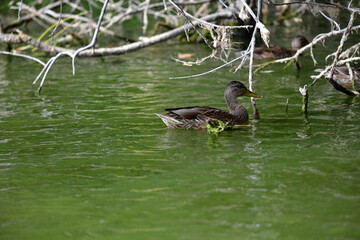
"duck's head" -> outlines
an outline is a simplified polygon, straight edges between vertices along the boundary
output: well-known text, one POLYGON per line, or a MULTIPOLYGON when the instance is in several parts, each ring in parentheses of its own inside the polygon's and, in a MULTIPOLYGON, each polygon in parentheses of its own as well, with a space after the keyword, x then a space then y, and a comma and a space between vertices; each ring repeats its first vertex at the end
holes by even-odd
POLYGON ((308 43, 309 45, 309 41, 303 36, 299 35, 295 37, 294 37, 291 43, 291 45, 293 50, 297 50, 307 45, 308 43))
POLYGON ((245 96, 257 98, 261 98, 261 96, 256 94, 257 93, 252 92, 249 90, 247 88, 244 84, 238 81, 231 81, 226 87, 225 92, 225 96, 235 96, 236 98, 240 96, 245 96))

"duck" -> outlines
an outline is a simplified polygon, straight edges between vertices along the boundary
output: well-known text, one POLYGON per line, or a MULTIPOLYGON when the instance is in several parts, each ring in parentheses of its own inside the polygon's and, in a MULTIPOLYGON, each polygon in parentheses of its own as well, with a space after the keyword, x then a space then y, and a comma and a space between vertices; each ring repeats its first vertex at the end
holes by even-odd
POLYGON ((229 127, 247 122, 249 118, 248 113, 245 107, 238 103, 237 98, 243 96, 258 98, 262 98, 259 95, 249 90, 242 82, 236 81, 232 81, 227 84, 224 92, 224 96, 229 112, 224 111, 216 108, 205 106, 198 106, 174 108, 166 108, 167 114, 156 114, 168 128, 195 129, 202 129, 207 127, 209 123, 220 121, 229 127))
POLYGON ((299 49, 309 44, 309 41, 303 36, 299 35, 293 38, 291 43, 292 49, 288 49, 283 47, 277 46, 269 46, 271 47, 264 46, 256 47, 254 50, 254 58, 258 60, 259 60, 279 59, 293 56, 296 52, 299 49))
MULTIPOLYGON (((350 67, 350 68, 353 73, 353 78, 352 80, 350 75, 349 68, 346 66, 339 66, 334 68, 334 71, 332 79, 336 81, 337 83, 350 90, 351 89, 360 90, 360 67, 350 67), (353 86, 353 81, 354 79, 354 84, 353 86)), ((330 77, 328 72, 326 77, 330 77)))
MULTIPOLYGON (((336 66, 331 77, 330 73, 330 69, 326 72, 325 72, 324 76, 334 88, 348 95, 350 95, 355 96, 353 95, 359 96, 360 94, 360 68, 359 66, 355 67, 351 67, 349 68, 346 66, 336 66), (352 72, 352 76, 351 78, 350 72, 350 68, 352 72)), ((318 72, 322 72, 325 70, 323 69, 316 69, 313 71, 318 72)))

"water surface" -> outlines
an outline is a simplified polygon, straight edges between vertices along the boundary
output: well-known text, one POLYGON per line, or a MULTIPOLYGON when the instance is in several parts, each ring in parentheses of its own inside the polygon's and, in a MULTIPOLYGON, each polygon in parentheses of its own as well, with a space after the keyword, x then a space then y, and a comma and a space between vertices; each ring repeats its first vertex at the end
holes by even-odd
MULTIPOLYGON (((264 97, 258 101, 261 116, 260 120, 250 120, 250 127, 214 136, 205 131, 167 129, 153 113, 160 113, 164 108, 190 105, 208 105, 224 109, 223 90, 228 81, 239 80, 246 82, 246 69, 234 75, 228 67, 214 74, 192 79, 168 80, 169 77, 188 75, 204 72, 220 63, 212 62, 205 66, 185 67, 174 62, 169 58, 180 52, 195 52, 199 59, 208 53, 202 46, 158 46, 115 58, 76 59, 77 73, 72 77, 70 60, 66 57, 53 66, 40 96, 30 84, 42 68, 27 60, 1 56, 0 64, 0 239, 7 239, 200 239, 360 239, 360 219, 359 212, 360 192, 360 129, 359 122, 360 102, 358 98, 348 98, 320 80, 310 91, 309 113, 307 119, 301 111, 301 98, 297 89, 310 81, 313 67, 310 58, 305 57, 299 74, 293 66, 284 72, 282 64, 265 69, 273 71, 256 74, 255 91, 264 97), (285 111, 287 98, 289 103, 287 112, 285 111)), ((240 99, 250 111, 249 99, 240 99)))

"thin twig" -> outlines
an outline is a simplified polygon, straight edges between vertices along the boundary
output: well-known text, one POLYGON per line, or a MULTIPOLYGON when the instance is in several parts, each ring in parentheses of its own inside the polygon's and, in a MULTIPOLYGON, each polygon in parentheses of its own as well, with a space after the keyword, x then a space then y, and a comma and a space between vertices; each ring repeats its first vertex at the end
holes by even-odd
POLYGON ((348 7, 338 4, 333 4, 328 2, 326 3, 319 3, 308 1, 299 1, 289 2, 279 3, 275 3, 271 0, 268 0, 269 3, 275 6, 292 5, 296 4, 300 4, 302 5, 304 4, 313 6, 328 7, 342 9, 352 12, 360 12, 360 9, 358 8, 352 8, 348 7))
POLYGON ((21 18, 21 14, 22 8, 23 0, 21 0, 19 4, 17 5, 19 6, 18 9, 18 20, 19 22, 21 18))
MULTIPOLYGON (((298 58, 302 53, 310 48, 314 48, 313 47, 320 42, 324 41, 324 39, 341 34, 343 34, 346 30, 348 28, 344 28, 346 29, 337 30, 326 33, 322 33, 316 36, 310 43, 303 47, 297 50, 297 51, 293 56, 285 58, 274 60, 260 65, 260 68, 263 68, 263 66, 268 66, 272 64, 281 63, 283 63, 295 60, 297 61, 298 58)), ((356 31, 360 29, 360 25, 356 26, 351 27, 351 31, 356 31)))
POLYGON ((346 40, 347 40, 354 22, 356 14, 357 13, 353 12, 352 13, 350 17, 350 21, 349 19, 348 25, 343 34, 336 52, 335 53, 333 62, 331 66, 330 74, 330 78, 332 78, 333 77, 334 69, 336 65, 340 54, 342 50, 344 44, 346 40))
POLYGON ((260 30, 261 37, 263 40, 266 46, 269 47, 270 39, 270 33, 268 29, 265 26, 259 19, 260 16, 259 9, 261 9, 261 3, 263 1, 258 2, 258 4, 260 4, 258 7, 258 12, 257 17, 254 13, 250 7, 246 2, 245 0, 241 0, 241 2, 245 7, 248 12, 252 17, 256 23, 256 25, 260 30))
MULTIPOLYGON (((127 44, 122 46, 107 48, 98 48, 94 50, 96 51, 85 50, 79 53, 77 57, 95 57, 102 56, 119 55, 124 54, 146 47, 168 40, 177 36, 183 33, 185 29, 192 29, 192 24, 186 24, 171 30, 148 38, 144 38, 140 41, 135 42, 127 44)), ((18 44, 25 43, 31 45, 40 49, 41 51, 52 54, 57 54, 65 51, 73 53, 75 51, 72 49, 62 48, 49 45, 31 38, 30 36, 22 33, 17 35, 13 34, 0 34, 0 43, 18 44)), ((213 21, 217 19, 223 19, 230 18, 232 15, 230 11, 222 11, 217 13, 211 14, 201 18, 206 21, 213 21)), ((193 24, 197 26, 201 23, 194 21, 193 24)))
POLYGON ((235 62, 241 59, 247 55, 245 54, 243 54, 238 57, 220 66, 210 70, 210 71, 205 72, 198 74, 186 76, 178 77, 171 77, 168 79, 181 79, 192 78, 201 76, 211 73, 215 72, 220 69, 233 63, 234 62, 235 62))
MULTIPOLYGON (((258 29, 258 24, 256 24, 253 32, 251 40, 249 46, 250 55, 249 60, 249 75, 248 73, 249 89, 250 91, 254 91, 253 80, 253 71, 254 51, 256 38, 256 34, 258 29)), ((255 98, 251 97, 251 103, 253 110, 253 114, 256 119, 259 119, 259 112, 257 107, 255 98)), ((257 10, 257 19, 258 19, 261 13, 261 8, 262 0, 258 0, 257 5, 258 3, 257 10)))
MULTIPOLYGON (((322 77, 328 77, 328 73, 332 66, 328 66, 317 75, 315 76, 311 76, 311 77, 313 80, 313 82, 309 85, 310 87, 316 83, 316 81, 322 77)), ((346 59, 342 60, 339 60, 337 63, 338 66, 341 66, 345 64, 353 62, 360 61, 360 57, 353 57, 351 58, 346 59)))
POLYGON ((58 21, 55 27, 52 31, 50 35, 50 36, 52 39, 51 43, 52 42, 53 42, 54 35, 62 19, 62 14, 63 4, 63 0, 60 0, 60 8, 58 21))
POLYGON ((73 71, 73 75, 75 75, 75 59, 77 55, 78 54, 83 51, 90 48, 94 47, 96 43, 96 41, 99 31, 103 17, 105 13, 105 11, 107 7, 109 0, 105 0, 98 20, 97 26, 94 32, 93 37, 91 41, 88 45, 78 49, 78 50, 75 51, 72 57, 72 63, 73 71))
POLYGON ((325 14, 324 15, 323 11, 320 11, 320 14, 331 23, 331 25, 336 27, 336 30, 340 30, 341 29, 340 26, 336 21, 329 17, 325 14))
POLYGON ((214 49, 214 48, 200 31, 199 31, 189 18, 192 18, 200 22, 202 22, 202 20, 195 17, 188 13, 177 5, 174 1, 170 0, 169 1, 177 10, 183 14, 183 15, 192 26, 193 24, 193 29, 195 30, 208 46, 212 49, 214 49))
POLYGON ((146 0, 145 2, 146 6, 144 11, 143 12, 143 34, 146 34, 146 32, 148 24, 148 12, 149 8, 150 0, 146 0))
POLYGON ((9 52, 4 51, 0 51, 0 54, 15 56, 26 58, 32 60, 41 64, 41 65, 45 66, 45 63, 39 59, 31 56, 20 54, 9 52))
POLYGON ((76 57, 81 51, 85 50, 94 46, 96 42, 96 38, 98 34, 102 19, 106 9, 109 0, 105 0, 102 10, 100 14, 97 27, 95 30, 92 40, 88 45, 78 49, 75 52, 65 51, 59 53, 55 56, 49 59, 49 60, 45 65, 43 69, 34 81, 33 86, 39 80, 40 76, 43 76, 38 89, 38 92, 40 92, 42 88, 45 81, 47 75, 52 66, 58 58, 62 56, 63 55, 67 55, 72 58, 73 75, 74 73, 75 75, 75 64, 74 62, 76 57))

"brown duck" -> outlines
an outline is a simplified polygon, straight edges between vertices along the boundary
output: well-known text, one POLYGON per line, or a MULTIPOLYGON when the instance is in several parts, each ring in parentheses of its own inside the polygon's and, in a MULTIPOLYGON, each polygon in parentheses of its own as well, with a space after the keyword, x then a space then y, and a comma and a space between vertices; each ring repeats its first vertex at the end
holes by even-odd
POLYGON ((232 81, 227 85, 225 89, 224 96, 226 102, 230 113, 224 111, 219 109, 205 106, 199 106, 175 108, 164 109, 169 112, 165 114, 155 114, 160 117, 167 127, 171 128, 194 129, 198 129, 205 128, 209 122, 215 120, 219 120, 228 126, 232 126, 238 124, 248 121, 248 114, 246 109, 236 101, 239 96, 245 96, 259 98, 261 97, 255 93, 248 90, 244 84, 238 81, 232 81))
POLYGON ((276 46, 272 46, 268 47, 264 46, 258 47, 254 49, 254 58, 259 60, 272 59, 277 59, 289 57, 293 56, 296 52, 299 49, 309 44, 308 40, 303 36, 296 36, 292 41, 291 43, 292 49, 288 49, 283 47, 276 46))
MULTIPOLYGON (((335 89, 344 93, 348 95, 355 96, 359 96, 360 94, 360 67, 352 67, 348 68, 347 66, 338 66, 336 67, 335 67, 332 75, 331 76, 330 68, 324 75, 325 77, 329 82, 335 89), (351 70, 352 74, 349 74, 351 70)), ((324 71, 324 69, 316 69, 315 72, 320 72, 324 71)))
MULTIPOLYGON (((334 68, 333 79, 339 84, 348 89, 353 89, 353 86, 356 90, 360 90, 360 67, 351 67, 351 70, 353 75, 353 79, 351 79, 349 68, 346 66, 340 66, 334 68), (353 80, 354 82, 354 87, 353 84, 353 80)), ((328 73, 326 77, 330 77, 328 73)))

